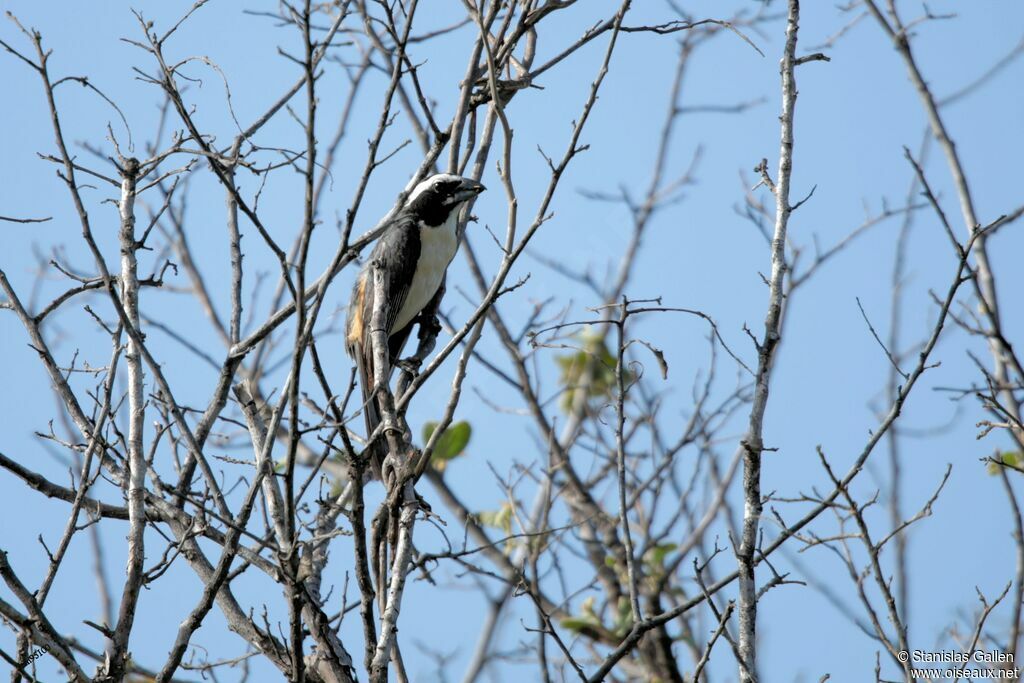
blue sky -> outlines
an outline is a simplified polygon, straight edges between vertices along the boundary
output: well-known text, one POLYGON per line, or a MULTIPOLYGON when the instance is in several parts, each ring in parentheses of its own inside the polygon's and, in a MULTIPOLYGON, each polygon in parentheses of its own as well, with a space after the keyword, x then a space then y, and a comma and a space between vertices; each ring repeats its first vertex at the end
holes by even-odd
MULTIPOLYGON (((783 24, 774 21, 753 37, 766 58, 732 35, 722 35, 697 50, 683 85, 683 105, 731 104, 763 97, 766 102, 738 115, 694 113, 681 118, 669 157, 669 176, 685 169, 698 146, 703 156, 685 200, 655 217, 628 292, 636 298, 664 295, 666 304, 701 309, 714 316, 727 342, 749 361, 755 357, 741 326, 761 327, 767 294, 757 273, 768 269, 768 253, 762 237, 733 210, 743 199, 741 178, 765 156, 774 172, 778 151, 778 62, 783 24)), ((766 442, 780 450, 766 457, 763 489, 789 495, 826 485, 814 449, 821 443, 840 471, 856 456, 877 421, 869 407, 884 384, 888 364, 860 317, 857 296, 879 330, 888 324, 890 270, 898 222, 875 227, 828 265, 794 298, 767 416, 766 442)), ((792 218, 791 238, 800 245, 831 245, 883 206, 903 204, 911 176, 901 148, 918 149, 925 120, 901 62, 876 25, 865 19, 828 52, 833 61, 800 68, 793 194, 816 194, 792 218)), ((952 424, 940 434, 904 442, 907 507, 925 502, 949 462, 954 471, 933 516, 913 528, 910 638, 921 648, 938 647, 945 625, 976 605, 975 586, 992 596, 1013 574, 1008 507, 999 482, 977 461, 1006 443, 975 440, 976 404, 957 405, 935 387, 962 386, 975 378, 964 350, 978 345, 952 329, 936 351, 942 366, 928 373, 905 409, 904 425, 921 430, 952 424)), ((615 263, 628 239, 626 211, 584 199, 577 190, 645 189, 677 54, 673 37, 625 35, 583 140, 592 147, 571 166, 549 221, 530 248, 579 269, 615 263)), ((6 101, 0 110, 0 215, 55 217, 37 226, 1 225, 0 265, 25 299, 35 280, 33 252, 64 244, 69 262, 91 269, 66 191, 37 152, 51 152, 52 138, 38 77, 5 53, 0 61, 6 101)), ((131 67, 152 68, 142 52, 117 38, 139 36, 129 3, 46 3, 6 0, 1 5, 44 34, 54 74, 86 75, 122 106, 140 156, 157 123, 159 98, 155 88, 136 79, 131 67)), ((767 595, 759 616, 765 680, 868 680, 877 648, 810 588, 786 586, 767 595)), ((1018 162, 1024 155, 1024 61, 1015 62, 973 95, 944 112, 969 175, 982 222, 1024 203, 1018 162)), ((174 56, 207 55, 220 66, 232 85, 232 105, 243 125, 297 78, 296 68, 275 54, 278 45, 295 47, 292 34, 223 1, 211 3, 186 24, 168 47, 174 56)), ((584 49, 513 101, 508 111, 516 130, 514 168, 523 222, 531 218, 547 177, 536 147, 560 155, 604 51, 603 38, 584 49)), ((958 18, 921 26, 915 44, 922 69, 939 98, 970 82, 1022 40, 1024 5, 1003 1, 930 3, 933 13, 957 11, 958 18)), ((0 351, 9 390, 0 394, 0 451, 62 482, 67 473, 34 436, 55 412, 48 382, 13 315, 0 315, 0 351)), ((469 390, 456 416, 473 422, 476 434, 467 457, 452 466, 448 478, 473 509, 495 508, 502 494, 491 473, 534 458, 536 434, 526 418, 495 414, 469 390)), ((471 593, 411 585, 403 647, 417 680, 434 680, 432 661, 414 642, 456 653, 450 673, 457 678, 469 657, 482 614, 471 593), (438 623, 438 613, 466 615, 438 623)), ((0 475, 0 542, 27 583, 38 584, 46 561, 36 535, 56 540, 67 509, 0 475)), ((920 340, 936 314, 927 292, 945 290, 956 262, 934 215, 922 212, 911 236, 903 339, 920 340)), ((337 240, 332 219, 348 205, 377 113, 383 78, 378 73, 358 102, 313 248, 312 271, 323 269, 337 240)), ((191 239, 222 312, 227 306, 227 248, 223 233, 223 198, 206 171, 198 172, 187 208, 191 239)), ((159 663, 198 586, 189 569, 176 565, 164 584, 142 596, 143 627, 131 644, 140 662, 159 663)), ((704 326, 668 317, 645 320, 637 328, 667 355, 673 383, 667 415, 684 415, 693 377, 705 364, 704 326)), ((501 309, 516 326, 529 315, 529 303, 553 295, 570 298, 577 312, 596 303, 590 294, 527 256, 512 275, 532 277, 501 309)), ((69 630, 96 614, 88 544, 78 538, 49 604, 75 604, 74 614, 57 615, 57 625, 69 630)), ((465 65, 466 33, 456 33, 432 44, 420 72, 444 120, 465 65)), ((123 142, 124 128, 106 105, 78 87, 66 87, 59 100, 68 140, 101 143, 108 122, 123 142)), ((110 348, 81 307, 70 306, 48 330, 66 362, 76 347, 94 365, 105 364, 110 348)), ((288 243, 301 219, 299 176, 278 173, 261 197, 261 213, 274 236, 288 243)), ((156 332, 150 344, 174 371, 170 378, 180 401, 201 405, 216 375, 156 332)), ((155 291, 144 299, 155 317, 220 355, 218 343, 193 299, 155 291)), ((385 211, 421 156, 410 144, 374 176, 356 227, 365 230, 385 211)), ((189 90, 200 124, 226 142, 234 131, 218 74, 196 66, 201 82, 189 90)), ((544 23, 538 60, 555 52, 618 4, 591 0, 544 23)), ((1024 290, 1022 227, 1015 225, 999 233, 990 247, 1003 298, 1024 290)), ((480 227, 504 228, 505 208, 500 190, 483 195, 470 236, 478 256, 493 273, 501 254, 480 227)), ((848 21, 831 3, 804 2, 800 46, 819 44, 848 21)), ((99 240, 111 263, 116 257, 116 211, 101 188, 87 193, 99 240)), ((444 370, 425 387, 409 416, 414 424, 439 416, 450 387, 444 370)), ((801 563, 850 599, 853 587, 832 556, 821 551, 804 553, 801 563)), ((321 84, 322 141, 329 138, 347 85, 331 70, 321 84)), ((445 308, 458 320, 472 310, 457 290, 474 291, 464 262, 454 261, 445 308)), ((926 169, 951 218, 959 216, 944 164, 934 149, 926 169)), ((503 405, 518 406, 516 398, 477 365, 466 381, 503 405)), ((123 570, 122 527, 106 528, 108 572, 118 586, 123 570)), ((297 145, 300 132, 284 115, 266 128, 264 142, 297 145)), ((191 3, 171 2, 140 6, 159 28, 176 19, 191 3)), ((664 21, 673 15, 662 2, 639 0, 629 24, 664 21)), ((881 449, 855 491, 864 499, 886 481, 881 449)), ((246 238, 248 272, 275 270, 253 231, 246 238)), ((196 639, 212 651, 239 646, 222 628, 203 627, 196 639)), ((694 17, 725 16, 741 3, 686 2, 694 17)), ((436 0, 437 15, 422 14, 420 29, 442 26, 461 3, 436 0)), ((349 368, 339 342, 325 363, 340 378, 349 368)), ((1024 318, 1006 305, 1008 337, 1022 339, 1024 318)), ((0 37, 28 50, 23 37, 5 20, 0 37)), ((715 671, 733 677, 731 657, 716 650, 715 671)), ((335 312, 347 295, 348 273, 328 301, 335 312)), ((485 332, 480 351, 500 359, 498 340, 485 332)), ((64 283, 49 277, 39 292, 40 301, 63 289, 64 283)), ((401 121, 383 145, 391 150, 408 135, 401 121)), ((516 619, 505 630, 507 644, 521 639, 516 619)), ((483 182, 499 190, 492 163, 483 182)), ((992 618, 1003 627, 1010 612, 1001 608, 992 618)), ((904 12, 913 17, 920 7, 905 2, 904 12)))

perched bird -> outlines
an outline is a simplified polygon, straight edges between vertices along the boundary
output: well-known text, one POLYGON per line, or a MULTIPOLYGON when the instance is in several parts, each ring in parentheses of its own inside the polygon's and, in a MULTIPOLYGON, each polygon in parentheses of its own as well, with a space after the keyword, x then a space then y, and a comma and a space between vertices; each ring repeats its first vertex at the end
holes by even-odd
MULTIPOLYGON (((387 300, 383 310, 388 337, 388 378, 395 366, 414 325, 419 323, 421 339, 428 335, 435 335, 438 329, 436 313, 443 294, 446 270, 458 247, 459 237, 457 229, 460 211, 466 203, 484 191, 484 186, 474 180, 450 174, 437 174, 427 178, 414 187, 403 207, 386 227, 356 280, 349 305, 346 326, 346 343, 348 352, 357 366, 362 394, 367 436, 373 433, 381 421, 379 404, 375 397, 374 368, 371 338, 371 323, 374 307, 373 267, 382 270, 387 284, 387 300)), ((379 437, 370 449, 371 463, 378 478, 387 449, 385 438, 379 437)))

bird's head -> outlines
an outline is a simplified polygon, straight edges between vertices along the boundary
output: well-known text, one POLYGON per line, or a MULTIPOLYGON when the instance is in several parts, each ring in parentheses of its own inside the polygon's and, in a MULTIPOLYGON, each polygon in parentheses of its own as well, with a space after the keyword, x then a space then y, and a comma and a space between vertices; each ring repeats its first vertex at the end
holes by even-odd
POLYGON ((465 203, 474 198, 486 189, 481 183, 471 179, 451 174, 436 174, 425 179, 415 186, 410 194, 406 203, 406 209, 414 214, 427 225, 434 227, 441 225, 460 210, 465 203))

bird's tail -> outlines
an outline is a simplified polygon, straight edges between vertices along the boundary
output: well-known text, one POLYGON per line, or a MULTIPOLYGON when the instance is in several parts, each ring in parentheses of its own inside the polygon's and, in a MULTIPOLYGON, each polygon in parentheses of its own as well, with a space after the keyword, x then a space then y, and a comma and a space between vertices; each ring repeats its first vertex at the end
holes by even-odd
MULTIPOLYGON (((361 343, 351 349, 353 358, 358 369, 362 400, 362 407, 366 429, 366 437, 368 440, 382 422, 378 400, 375 394, 374 369, 372 350, 361 343)), ((370 466, 375 477, 380 479, 382 464, 388 450, 384 434, 380 434, 365 448, 363 456, 369 459, 370 466)))

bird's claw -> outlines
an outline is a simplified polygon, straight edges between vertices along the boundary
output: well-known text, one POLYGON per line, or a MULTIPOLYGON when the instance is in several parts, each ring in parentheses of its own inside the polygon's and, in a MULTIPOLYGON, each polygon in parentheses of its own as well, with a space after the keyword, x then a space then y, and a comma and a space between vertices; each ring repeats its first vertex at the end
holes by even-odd
POLYGON ((419 374, 419 370, 422 362, 419 358, 412 358, 401 359, 396 362, 396 366, 404 373, 414 378, 419 374))

